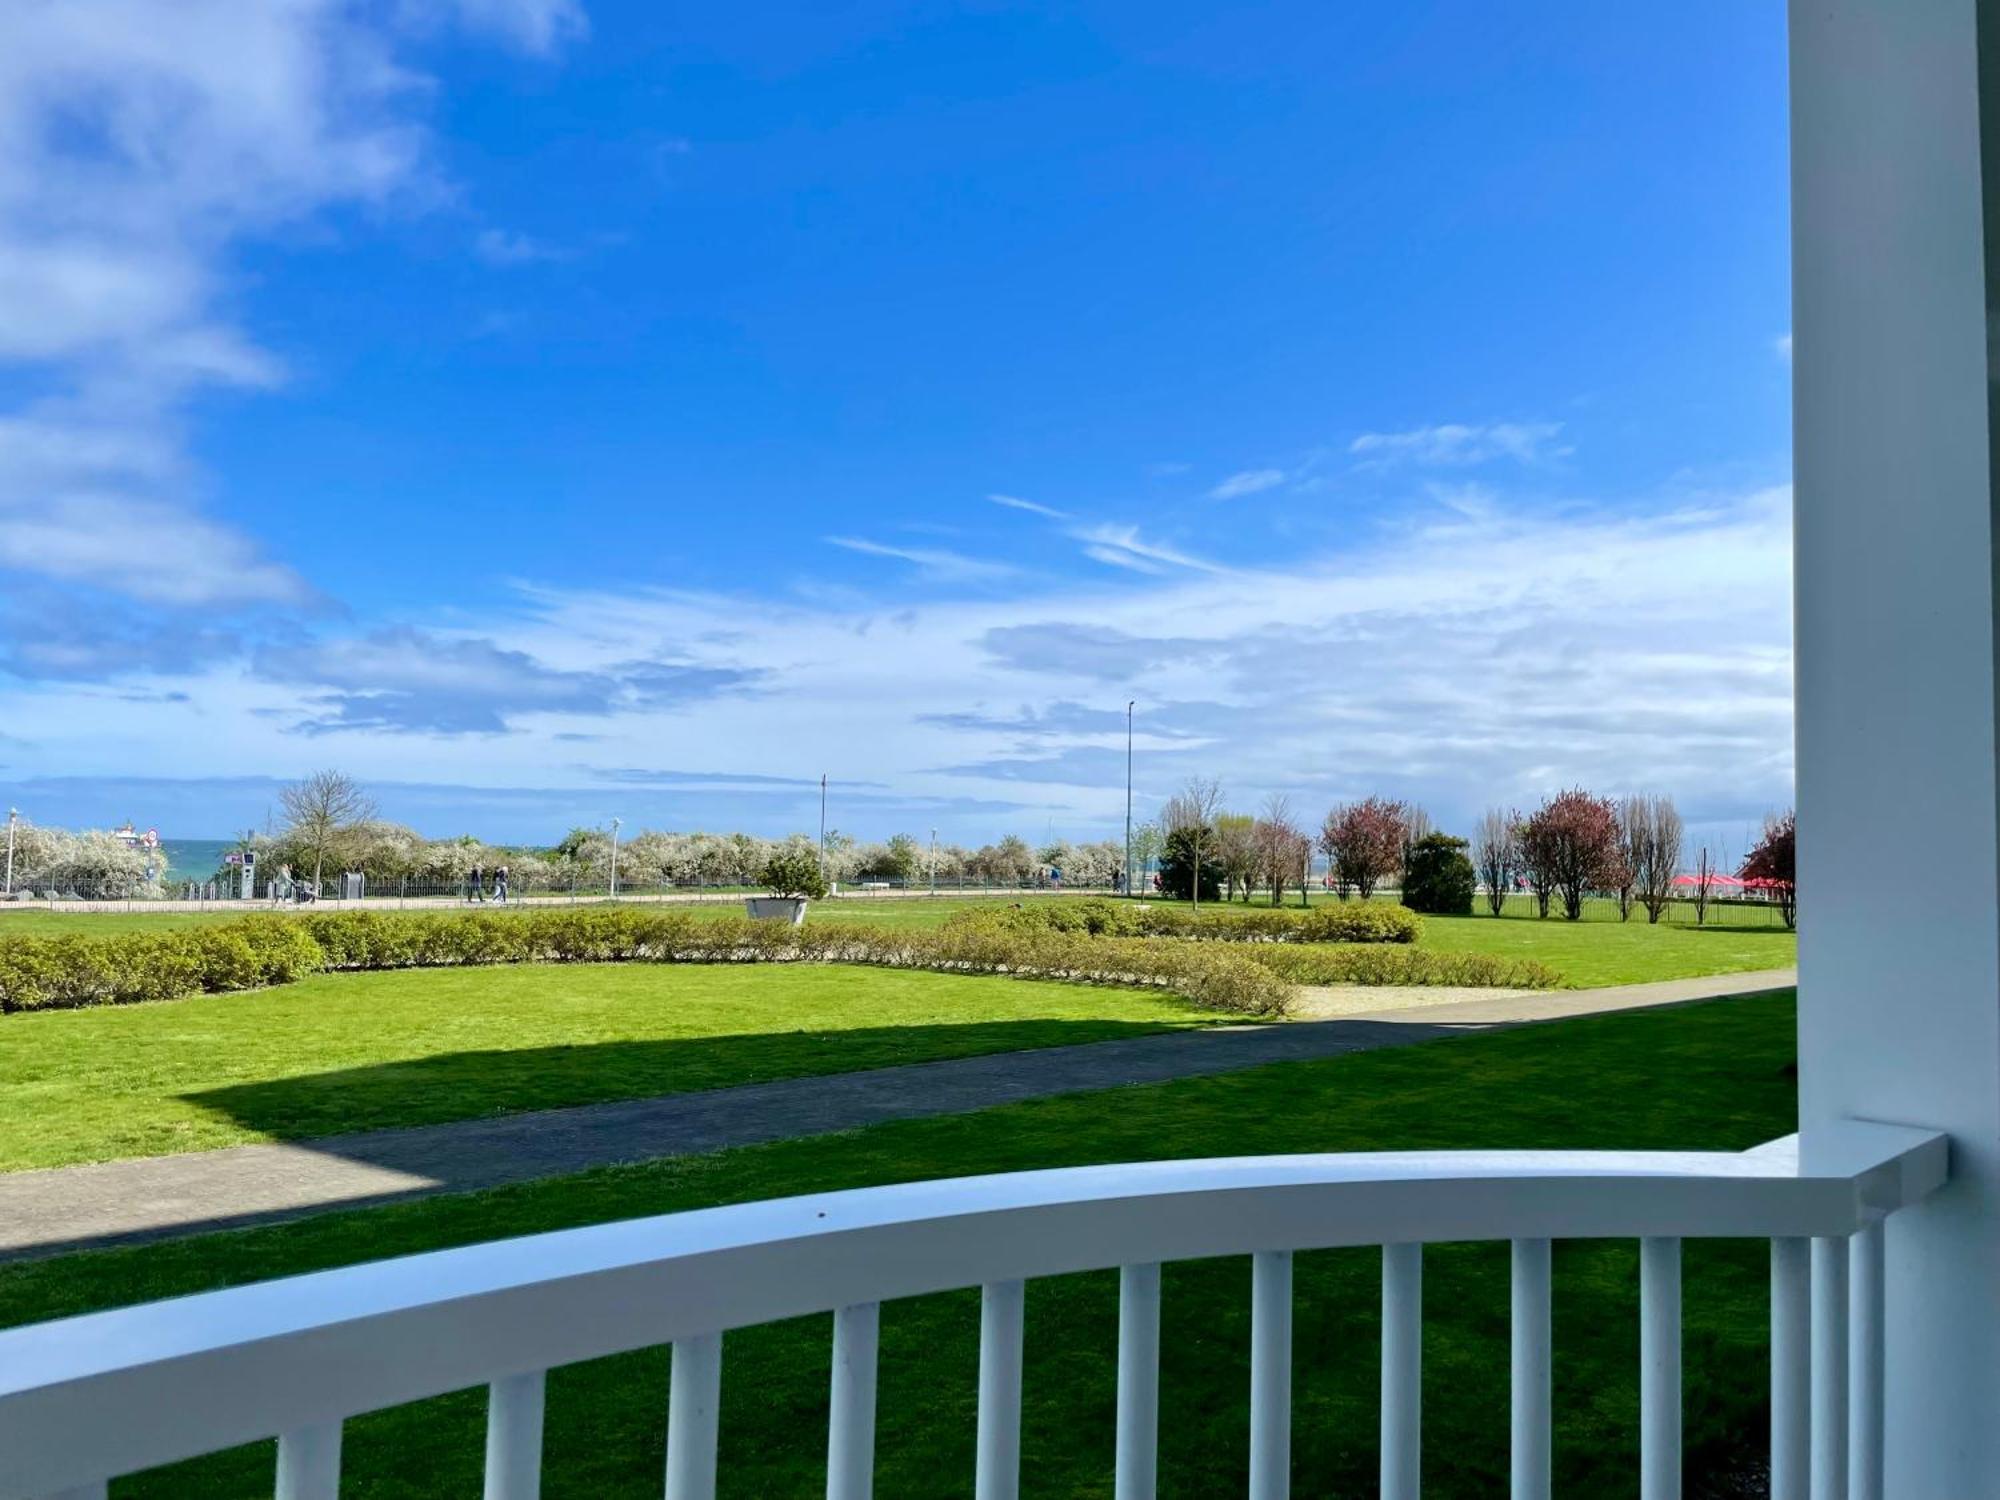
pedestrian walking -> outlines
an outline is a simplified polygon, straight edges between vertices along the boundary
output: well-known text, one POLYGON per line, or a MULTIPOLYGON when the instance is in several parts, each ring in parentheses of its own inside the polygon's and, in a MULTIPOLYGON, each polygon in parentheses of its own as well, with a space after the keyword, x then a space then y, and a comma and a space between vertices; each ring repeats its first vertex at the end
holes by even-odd
POLYGON ((466 899, 468 903, 479 902, 483 903, 485 898, 482 867, 474 863, 469 872, 466 885, 466 899))
POLYGON ((507 866, 501 865, 494 871, 493 888, 493 898, 496 903, 506 904, 508 897, 509 871, 507 866))

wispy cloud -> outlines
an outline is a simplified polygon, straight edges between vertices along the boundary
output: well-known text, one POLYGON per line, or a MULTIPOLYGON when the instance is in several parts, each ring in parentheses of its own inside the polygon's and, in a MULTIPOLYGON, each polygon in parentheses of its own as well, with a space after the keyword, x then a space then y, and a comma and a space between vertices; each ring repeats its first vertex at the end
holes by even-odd
POLYGON ((1072 537, 1082 543, 1085 555, 1099 562, 1133 571, 1158 575, 1177 569, 1216 573, 1225 571, 1220 565, 1160 542, 1145 540, 1136 527, 1111 524, 1099 524, 1072 531, 1072 537))
POLYGON ((1465 467, 1505 459, 1531 464, 1570 455, 1573 449, 1558 442, 1564 426, 1558 422, 1531 423, 1442 424, 1393 433, 1364 433, 1350 443, 1348 452, 1372 468, 1406 463, 1426 467, 1465 467))
POLYGON ((863 538, 840 536, 828 536, 822 539, 828 544, 859 554, 904 562, 916 568, 924 575, 935 580, 967 582, 993 580, 1014 575, 1019 571, 1011 565, 967 556, 947 549, 899 546, 863 538))
POLYGON ((444 4, 470 29, 499 36, 524 51, 545 56, 589 34, 588 18, 578 0, 444 0, 444 4))
POLYGON ((1069 513, 1037 502, 1006 494, 994 493, 986 496, 987 501, 995 505, 1055 519, 1069 519, 1069 513))
POLYGON ((1208 492, 1208 499, 1229 500, 1253 495, 1281 485, 1287 477, 1284 469, 1264 468, 1237 472, 1227 477, 1208 492))
POLYGON ((474 250, 478 257, 489 265, 508 267, 557 261, 569 258, 569 252, 524 234, 489 228, 481 232, 474 240, 474 250))
POLYGON ((1790 330, 1772 339, 1772 347, 1775 354, 1785 362, 1790 363, 1793 356, 1793 337, 1790 330))

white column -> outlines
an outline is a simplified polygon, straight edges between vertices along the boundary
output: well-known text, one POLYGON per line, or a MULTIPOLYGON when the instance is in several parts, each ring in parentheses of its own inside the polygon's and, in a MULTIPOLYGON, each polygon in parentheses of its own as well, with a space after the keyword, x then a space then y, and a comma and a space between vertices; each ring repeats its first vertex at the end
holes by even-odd
MULTIPOLYGON (((1995 0, 1791 0, 1798 791, 1801 871, 1801 1128, 1809 1164, 1819 1131, 1845 1115, 1919 1124, 1951 1132, 1954 1180, 1938 1197, 1891 1220, 1886 1247, 1886 1493, 1910 1500, 2000 1494, 2000 1193, 2000 821, 1996 821, 1994 491, 1989 408, 1985 185, 1982 180, 1980 49, 2000 46, 1995 0)), ((2000 143, 1985 153, 2000 173, 2000 143)))

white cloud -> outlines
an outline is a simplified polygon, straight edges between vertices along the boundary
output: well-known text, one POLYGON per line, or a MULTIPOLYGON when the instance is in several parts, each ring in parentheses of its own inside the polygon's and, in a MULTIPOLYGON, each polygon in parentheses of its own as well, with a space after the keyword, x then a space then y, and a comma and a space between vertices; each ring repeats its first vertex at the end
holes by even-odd
POLYGON ((996 505, 1055 519, 1067 519, 1069 513, 1040 503, 1009 495, 994 493, 985 497, 989 502, 996 505))
POLYGON ((1162 543, 1144 539, 1135 527, 1106 524, 1099 524, 1074 530, 1070 536, 1084 544, 1085 555, 1099 562, 1133 571, 1159 575, 1173 569, 1213 572, 1222 572, 1220 566, 1162 543))
MULTIPOLYGON (((225 520, 206 513, 196 472, 179 458, 184 406, 204 386, 264 387, 282 379, 283 361, 257 346, 233 313, 232 253, 242 241, 340 204, 426 203, 439 192, 420 115, 427 85, 397 62, 384 11, 330 0, 242 3, 236 0, 22 0, 0 7, 0 362, 30 394, 0 411, 0 566, 161 603, 200 605, 300 600, 305 585, 225 520), (112 431, 166 459, 140 469, 103 462, 103 435, 112 431)), ((584 29, 575 0, 409 0, 386 13, 402 22, 433 13, 527 51, 545 52, 584 29)))
POLYGON ((494 266, 514 266, 567 259, 567 253, 561 249, 523 234, 487 228, 477 235, 474 242, 474 250, 480 259, 494 266))
POLYGON ((533 54, 549 54, 565 44, 582 39, 588 32, 588 19, 578 0, 450 0, 463 23, 470 29, 490 33, 533 54))
POLYGON ((1237 472, 1229 476, 1208 492, 1208 498, 1219 500, 1236 499, 1260 493, 1282 484, 1287 477, 1283 470, 1271 468, 1237 472))
POLYGON ((1788 331, 1772 339, 1772 347, 1775 354, 1786 363, 1790 363, 1793 356, 1793 338, 1791 333, 1788 331))
POLYGON ((1394 433, 1363 433, 1350 443, 1349 452, 1370 467, 1386 467, 1401 463, 1432 467, 1457 467, 1481 464, 1503 458, 1530 464, 1568 455, 1574 450, 1557 442, 1562 430, 1562 423, 1443 424, 1394 433))
POLYGON ((975 581, 992 580, 1012 575, 1018 571, 1010 565, 966 556, 946 549, 898 546, 861 538, 830 536, 823 538, 826 543, 855 553, 905 562, 915 567, 925 576, 938 581, 975 581))
MULTIPOLYGON (((440 647, 438 661, 477 689, 478 703, 439 699, 467 725, 488 705, 517 731, 483 740, 477 758, 435 734, 348 733, 341 762, 365 778, 547 787, 552 767, 711 765, 720 746, 736 774, 877 780, 906 797, 961 796, 1026 803, 1026 809, 959 819, 959 833, 983 841, 1011 828, 1093 836, 1122 823, 1122 706, 1137 697, 1143 746, 1150 704, 1185 729, 1139 755, 1141 810, 1193 770, 1223 775, 1233 805, 1253 808, 1266 790, 1291 790, 1307 809, 1370 790, 1419 797, 1447 827, 1462 830, 1484 805, 1523 805, 1562 785, 1671 792, 1691 818, 1754 816, 1790 799, 1789 495, 1778 491, 1670 498, 1637 514, 1501 506, 1387 534, 1354 549, 1255 571, 1168 570, 1095 586, 1053 580, 935 602, 802 604, 654 590, 613 594, 522 587, 514 609, 491 612, 462 662, 440 647), (621 685, 596 702, 597 682, 633 683, 631 662, 671 662, 660 707, 621 685)), ((147 743, 160 764, 200 764, 209 775, 295 774, 302 752, 288 728, 303 721, 334 727, 420 714, 437 685, 403 654, 366 644, 292 657, 290 673, 246 674, 234 663, 133 676, 127 686, 190 693, 193 704, 115 701, 61 681, 0 689, 0 724, 36 724, 35 744, 8 755, 20 776, 129 773, 126 745, 147 743)), ((856 833, 891 833, 855 816, 856 833)))

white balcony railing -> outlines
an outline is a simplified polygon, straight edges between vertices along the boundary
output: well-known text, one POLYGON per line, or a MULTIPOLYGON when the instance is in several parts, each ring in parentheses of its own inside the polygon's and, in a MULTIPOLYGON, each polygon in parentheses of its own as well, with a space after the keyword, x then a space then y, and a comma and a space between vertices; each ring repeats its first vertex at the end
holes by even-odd
POLYGON ((1944 1182, 1946 1141, 1926 1130, 1853 1122, 1815 1138, 1805 1167, 1793 1137, 1742 1154, 1650 1152, 1432 1152, 1247 1158, 1090 1167, 857 1190, 670 1215, 433 1253, 32 1326, 0 1334, 0 1497, 103 1497, 109 1477, 277 1435, 279 1500, 331 1500, 338 1493, 342 1423, 351 1416, 480 1384, 490 1385, 487 1500, 530 1500, 539 1494, 544 1373, 552 1367, 672 1343, 665 1490, 668 1500, 703 1500, 714 1493, 723 1334, 732 1329, 823 1311, 834 1317, 827 1495, 858 1500, 872 1489, 878 1306, 883 1300, 983 1286, 976 1472, 977 1500, 1011 1500, 1018 1490, 1023 1284, 1029 1278, 1122 1267, 1115 1461, 1119 1500, 1154 1494, 1161 1261, 1248 1254, 1253 1257, 1249 1495, 1283 1497, 1290 1483, 1291 1257, 1296 1250, 1383 1245, 1382 1495, 1413 1500, 1419 1488, 1422 1246, 1433 1241, 1513 1241, 1512 1494, 1548 1495, 1551 1441, 1550 1240, 1631 1236, 1642 1241, 1641 1495, 1650 1500, 1680 1493, 1680 1240, 1693 1237, 1768 1238, 1772 1241, 1772 1495, 1779 1500, 1822 1494, 1880 1495, 1883 1394, 1883 1219, 1944 1182))

